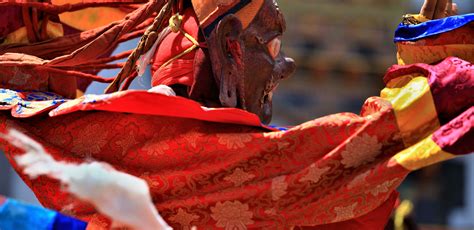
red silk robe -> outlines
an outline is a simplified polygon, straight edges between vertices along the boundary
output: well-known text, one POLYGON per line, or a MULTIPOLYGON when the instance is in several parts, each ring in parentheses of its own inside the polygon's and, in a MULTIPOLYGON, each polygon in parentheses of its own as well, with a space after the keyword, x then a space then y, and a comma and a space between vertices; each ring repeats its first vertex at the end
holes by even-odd
MULTIPOLYGON (((386 218, 377 223, 380 228, 387 220, 396 188, 410 171, 463 154, 472 153, 472 130, 474 119, 473 97, 465 94, 472 90, 474 69, 469 63, 455 58, 450 58, 435 66, 419 65, 394 67, 385 77, 388 86, 379 97, 368 98, 360 114, 342 113, 313 120, 285 131, 273 131, 260 125, 255 115, 236 109, 209 109, 200 107, 197 103, 180 97, 171 97, 140 91, 131 91, 93 97, 89 96, 65 102, 54 100, 31 101, 35 94, 8 92, 15 105, 3 107, 11 110, 14 116, 30 117, 18 120, 2 113, 0 130, 17 129, 38 140, 55 159, 78 162, 92 159, 109 163, 117 169, 143 178, 148 182, 154 202, 161 215, 173 226, 187 228, 191 226, 210 228, 287 228, 291 226, 311 226, 328 224, 368 217, 367 214, 380 207, 385 207, 386 218), (439 82, 445 82, 444 91, 465 86, 465 91, 452 91, 466 100, 445 109, 435 93, 439 82), (440 128, 438 114, 460 113, 459 107, 467 110, 440 128), (448 77, 459 78, 463 75, 469 77, 467 82, 448 82, 448 77), (51 117, 38 115, 47 111, 51 117)), ((91 222, 91 226, 106 223, 94 209, 67 195, 54 180, 43 177, 34 180, 24 178, 44 206, 74 215, 91 222)), ((20 152, 3 142, 2 147, 9 158, 20 152)))
MULTIPOLYGON (((11 46, 1 47, 0 54, 10 51, 38 55, 33 51, 44 52, 48 61, 16 54, 0 56, 0 78, 4 89, 0 90, 1 109, 7 110, 0 115, 0 131, 15 128, 42 143, 55 159, 73 162, 96 160, 109 163, 117 169, 145 179, 150 187, 153 200, 160 213, 173 227, 187 229, 193 226, 208 229, 238 229, 251 228, 284 229, 296 226, 315 226, 319 228, 351 228, 380 229, 385 225, 397 194, 395 190, 409 172, 456 156, 473 152, 472 140, 474 67, 469 62, 456 58, 449 58, 437 65, 396 66, 389 71, 384 79, 387 86, 378 97, 369 98, 362 108, 360 114, 342 113, 323 117, 294 127, 286 131, 278 131, 261 125, 256 116, 238 109, 209 109, 185 98, 165 96, 141 91, 128 91, 107 95, 93 96, 89 95, 76 99, 66 99, 53 93, 41 93, 33 90, 52 91, 67 97, 73 97, 69 89, 57 81, 65 76, 80 76, 75 71, 61 72, 61 68, 85 67, 116 45, 110 42, 129 36, 140 21, 145 21, 159 6, 151 2, 139 9, 128 18, 115 24, 79 34, 72 37, 60 37, 48 42, 17 47, 11 46), (64 45, 66 55, 48 58, 52 51, 48 47, 60 52, 57 42, 64 45), (34 76, 27 81, 23 78, 12 79, 19 76, 34 76)), ((0 145, 16 170, 30 187, 44 206, 87 220, 90 227, 105 227, 110 223, 90 206, 65 193, 56 181, 46 177, 31 180, 23 175, 11 157, 22 152, 1 140, 0 145)))

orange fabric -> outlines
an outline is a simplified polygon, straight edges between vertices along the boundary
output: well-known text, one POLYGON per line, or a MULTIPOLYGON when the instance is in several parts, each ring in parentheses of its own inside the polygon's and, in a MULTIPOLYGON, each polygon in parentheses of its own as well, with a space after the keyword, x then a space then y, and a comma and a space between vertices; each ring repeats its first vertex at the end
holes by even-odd
MULTIPOLYGON (((215 21, 219 17, 224 14, 230 9, 236 5, 241 1, 239 0, 192 0, 193 7, 199 20, 201 27, 205 28, 215 21)), ((253 0, 235 14, 242 22, 243 28, 247 28, 250 23, 255 17, 258 12, 262 6, 265 0, 253 0)))
MULTIPOLYGON (((4 37, 4 39, 3 43, 0 43, 2 45, 18 43, 27 43, 29 42, 27 34, 27 29, 26 27, 22 27, 8 34, 4 37)), ((46 21, 46 25, 43 27, 47 30, 45 31, 46 37, 46 39, 51 39, 59 37, 64 36, 64 32, 63 29, 62 24, 53 22, 51 21, 46 21)), ((43 26, 44 21, 39 21, 39 25, 43 26)))
POLYGON ((208 1, 202 0, 193 0, 192 3, 198 18, 200 22, 201 26, 205 27, 207 26, 214 21, 222 14, 226 12, 231 8, 236 5, 239 1, 237 0, 231 0, 227 1, 215 0, 208 1))
POLYGON ((130 14, 124 19, 113 24, 87 31, 79 32, 42 42, 27 44, 8 44, 0 46, 0 78, 4 79, 0 84, 3 88, 28 90, 51 91, 68 98, 74 98, 78 87, 76 77, 97 80, 104 82, 109 81, 89 73, 94 73, 94 69, 99 69, 95 66, 102 63, 93 63, 98 59, 107 57, 120 41, 119 38, 124 37, 133 32, 144 21, 148 19, 161 7, 162 3, 149 2, 130 14))
POLYGON ((33 55, 45 59, 51 60, 50 65, 59 65, 63 66, 78 65, 93 61, 115 48, 118 43, 120 38, 134 32, 135 28, 148 19, 163 5, 161 3, 149 2, 133 12, 121 21, 106 26, 53 39, 47 42, 43 42, 31 44, 24 44, 20 45, 16 44, 0 46, 0 54, 11 53, 21 53, 33 55))
MULTIPOLYGON (((93 7, 71 12, 65 12, 59 15, 61 22, 82 31, 89 30, 108 25, 108 24, 113 22, 122 20, 126 15, 133 10, 121 7, 93 7)), ((83 3, 85 0, 52 0, 51 2, 56 5, 83 3)))
POLYGON ((244 29, 248 27, 249 25, 253 20, 259 11, 262 6, 264 2, 264 0, 252 0, 249 4, 235 14, 241 21, 244 29))

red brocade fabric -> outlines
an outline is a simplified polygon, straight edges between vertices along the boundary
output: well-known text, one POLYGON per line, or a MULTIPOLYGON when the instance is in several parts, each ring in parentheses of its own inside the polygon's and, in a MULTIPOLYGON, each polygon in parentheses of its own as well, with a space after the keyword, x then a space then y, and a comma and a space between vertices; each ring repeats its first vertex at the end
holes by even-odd
MULTIPOLYGON (((390 105, 377 98, 371 98, 366 103, 362 116, 345 113, 330 116, 308 122, 284 132, 269 132, 261 128, 238 125, 214 123, 191 119, 133 114, 102 112, 78 112, 53 118, 35 117, 24 120, 12 120, 3 114, 1 118, 1 130, 15 128, 40 141, 55 159, 76 162, 92 159, 109 163, 119 170, 141 177, 148 182, 154 202, 160 212, 172 226, 179 227, 197 226, 241 229, 245 226, 252 228, 318 225, 349 220, 366 214, 383 204, 409 171, 399 166, 387 165, 390 157, 401 148, 401 141, 397 136, 397 127, 390 105)), ((65 194, 55 180, 43 177, 34 180, 25 179, 43 205, 100 224, 103 219, 90 207, 65 194)), ((9 158, 19 153, 10 147, 3 145, 9 158)))
POLYGON ((395 190, 386 201, 382 205, 370 212, 364 215, 350 220, 329 224, 311 227, 297 227, 293 229, 297 230, 338 230, 367 229, 384 229, 387 223, 387 220, 391 215, 399 195, 395 190))
MULTIPOLYGON (((0 116, 0 131, 16 129, 39 141, 55 159, 71 162, 82 162, 92 160, 106 162, 119 170, 140 177, 148 182, 153 200, 161 215, 174 227, 183 230, 195 225, 200 228, 237 229, 251 228, 258 229, 287 229, 294 226, 311 226, 315 229, 324 229, 328 227, 378 229, 386 223, 393 205, 394 191, 410 171, 393 160, 393 156, 407 147, 403 143, 394 109, 389 102, 379 97, 370 97, 361 109, 361 114, 343 113, 331 115, 310 121, 285 131, 273 131, 260 125, 255 115, 236 109, 209 109, 185 98, 167 96, 140 91, 127 91, 109 95, 87 96, 61 103, 54 95, 47 95, 48 104, 39 107, 32 101, 26 102, 12 96, 18 106, 5 108, 17 111, 34 107, 44 113, 50 110, 49 117, 32 112, 27 119, 13 118, 4 112, 0 116)), ((45 177, 32 180, 26 177, 12 159, 21 152, 1 140, 0 145, 14 167, 20 174, 44 206, 89 221, 91 226, 105 227, 110 223, 92 208, 64 192, 56 181, 45 177)), ((433 72, 427 80, 434 82, 448 74, 467 74, 472 78, 474 70, 464 62, 458 63, 455 58, 449 58, 436 66, 423 65, 395 67, 386 75, 386 79, 397 79, 396 74, 430 73, 433 69, 446 69, 438 73, 433 72), (465 67, 471 70, 464 73, 465 67)), ((448 130, 441 146, 454 148, 472 133, 474 111, 471 104, 466 105, 472 107, 438 131, 448 130), (452 143, 446 140, 456 140, 461 140, 452 143)), ((473 97, 460 92, 451 94, 468 99, 473 97)), ((420 141, 427 135, 412 135, 420 141)), ((23 94, 19 95, 24 101, 31 96, 23 94)), ((464 154, 472 152, 472 147, 468 146, 464 154)))
MULTIPOLYGON (((64 99, 74 97, 75 79, 79 74, 73 70, 95 67, 98 59, 103 59, 121 40, 134 34, 162 6, 152 0, 123 19, 106 26, 33 44, 11 44, 0 46, 0 88, 1 101, 0 132, 15 128, 40 142, 55 159, 69 162, 100 161, 108 163, 119 170, 139 177, 147 181, 155 206, 170 225, 178 229, 188 229, 192 226, 207 229, 286 229, 296 226, 308 226, 314 229, 380 229, 388 220, 396 195, 395 190, 410 170, 393 160, 393 156, 408 147, 402 137, 394 106, 381 97, 370 97, 363 106, 360 114, 340 113, 313 120, 284 131, 278 131, 261 125, 256 115, 237 109, 212 109, 202 107, 196 102, 181 97, 170 97, 143 91, 128 91, 104 95, 89 95, 76 99, 64 99)), ((472 153, 472 137, 474 122, 473 96, 472 92, 474 71, 472 64, 456 58, 449 58, 437 65, 395 66, 385 77, 386 82, 406 75, 420 75, 427 78, 435 109, 435 121, 442 115, 441 128, 422 123, 410 136, 414 144, 430 135, 440 148, 456 154, 472 153)), ((105 228, 111 224, 90 206, 67 194, 55 180, 45 177, 32 180, 26 177, 13 159, 20 151, 2 140, 0 146, 14 167, 44 206, 89 221, 90 225, 105 228)), ((154 60, 154 84, 175 84, 192 85, 194 51, 177 59, 168 66, 158 69, 162 64, 182 52, 191 42, 180 33, 171 33, 163 42, 154 60)), ((197 23, 191 11, 185 13, 184 30, 197 39, 197 23)))

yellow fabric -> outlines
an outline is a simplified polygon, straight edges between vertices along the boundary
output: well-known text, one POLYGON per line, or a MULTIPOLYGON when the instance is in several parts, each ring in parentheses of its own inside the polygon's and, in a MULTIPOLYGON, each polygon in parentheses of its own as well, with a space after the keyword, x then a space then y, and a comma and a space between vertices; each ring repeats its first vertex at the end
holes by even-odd
POLYGON ((392 80, 388 83, 386 88, 381 91, 381 97, 390 102, 394 110, 397 122, 399 128, 404 142, 406 146, 410 146, 416 141, 437 129, 440 125, 438 120, 434 102, 432 97, 427 79, 423 76, 419 75, 406 75, 392 80))
POLYGON ((396 208, 394 218, 394 224, 395 230, 404 230, 404 221, 407 216, 411 214, 413 210, 413 206, 414 206, 412 202, 408 200, 405 200, 396 208))
MULTIPOLYGON (((2 45, 8 44, 19 43, 29 43, 26 27, 22 27, 7 35, 2 45)), ((48 38, 54 38, 63 36, 64 34, 63 28, 61 24, 50 21, 49 20, 46 28, 46 32, 48 36, 48 38)), ((39 27, 41 28, 42 21, 39 21, 39 27)))
POLYGON ((398 64, 403 65, 413 64, 418 63, 434 63, 444 59, 444 58, 452 56, 459 57, 465 60, 470 62, 474 62, 474 44, 455 44, 447 45, 427 46, 415 45, 408 43, 397 43, 397 50, 398 48, 397 56, 398 64))
POLYGON ((431 20, 429 19, 424 16, 420 14, 407 14, 403 16, 404 21, 408 21, 411 22, 415 21, 416 23, 414 24, 417 24, 425 22, 431 20))
POLYGON ((429 19, 424 16, 420 14, 411 14, 413 15, 409 15, 415 18, 417 20, 422 23, 431 20, 429 19))
MULTIPOLYGON (((115 21, 122 20, 127 14, 127 13, 117 8, 107 7, 96 7, 92 8, 88 8, 81 10, 73 12, 66 12, 59 15, 61 22, 62 22, 70 26, 83 31, 92 29, 107 25, 115 21)), ((52 3, 58 5, 78 3, 82 2, 82 0, 53 0, 52 3)))
POLYGON ((400 165, 407 169, 412 171, 417 170, 421 168, 454 158, 455 158, 455 155, 443 151, 432 139, 431 135, 414 145, 396 154, 392 159, 396 161, 400 165))

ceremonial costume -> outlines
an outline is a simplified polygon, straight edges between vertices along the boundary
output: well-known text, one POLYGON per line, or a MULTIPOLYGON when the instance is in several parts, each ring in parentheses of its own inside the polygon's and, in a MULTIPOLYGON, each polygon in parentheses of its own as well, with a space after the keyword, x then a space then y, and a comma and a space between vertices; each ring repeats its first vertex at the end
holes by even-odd
MULTIPOLYGON (((103 44, 104 34, 113 34, 115 39, 130 33, 131 28, 150 17, 159 4, 151 2, 142 6, 122 21, 101 29, 94 29, 90 41, 73 52, 47 61, 34 57, 5 54, 4 50, 14 51, 14 48, 1 48, 0 76, 3 80, 0 95, 3 110, 11 110, 11 115, 3 112, 0 117, 0 130, 16 129, 39 141, 54 158, 72 162, 81 162, 93 159, 108 163, 119 170, 147 180, 155 206, 170 225, 179 229, 188 229, 194 226, 205 229, 287 229, 297 226, 308 226, 316 229, 343 228, 381 229, 386 224, 398 194, 395 190, 411 171, 461 155, 473 152, 474 96, 474 72, 472 51, 458 57, 449 57, 451 44, 461 42, 455 50, 472 49, 472 38, 456 35, 458 30, 472 32, 472 17, 464 17, 465 23, 435 34, 427 34, 411 37, 397 33, 401 64, 390 68, 384 78, 386 87, 379 96, 367 99, 359 114, 343 113, 326 116, 291 128, 276 128, 263 125, 256 115, 234 108, 208 108, 183 97, 173 97, 136 90, 132 90, 100 95, 86 95, 75 99, 50 84, 55 78, 66 79, 53 69, 86 65, 117 43, 95 50, 103 44), (411 64, 425 61, 412 53, 411 48, 418 49, 420 39, 442 46, 448 43, 447 53, 434 64, 411 64), (18 85, 26 75, 34 73, 35 78, 18 85), (11 82, 14 71, 24 71, 11 82)), ((153 84, 181 84, 191 87, 194 83, 193 52, 182 53, 189 48, 204 48, 203 39, 199 39, 199 30, 206 38, 208 28, 225 13, 237 6, 222 4, 222 8, 184 11, 181 31, 170 33, 159 41, 153 60, 153 84)), ((61 189, 56 181, 46 177, 31 180, 23 175, 25 181, 45 207, 67 213, 88 222, 90 228, 108 226, 109 222, 88 205, 70 196, 61 189)), ((12 157, 22 152, 1 140, 1 146, 17 171, 21 174, 12 157)), ((401 25, 399 31, 412 31, 415 26, 401 25)), ((260 1, 240 1, 245 6, 252 7, 260 1)), ((67 37, 58 37, 55 41, 72 42, 67 37)), ((75 76, 100 79, 72 72, 75 76)), ((36 45, 44 49, 45 43, 36 45)), ((17 48, 22 52, 28 47, 17 48)))

